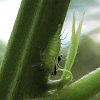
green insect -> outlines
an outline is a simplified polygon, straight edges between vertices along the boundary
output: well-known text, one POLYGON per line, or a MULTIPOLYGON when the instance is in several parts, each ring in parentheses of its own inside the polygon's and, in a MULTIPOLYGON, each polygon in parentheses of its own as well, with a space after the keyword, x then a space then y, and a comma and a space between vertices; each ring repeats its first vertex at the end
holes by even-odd
POLYGON ((60 38, 61 34, 60 36, 61 31, 61 27, 62 29, 61 24, 59 24, 56 32, 52 37, 47 46, 45 50, 44 49, 43 58, 43 67, 44 65, 46 69, 50 71, 51 75, 55 75, 54 74, 56 75, 58 61, 59 53, 61 45, 61 39, 60 38))

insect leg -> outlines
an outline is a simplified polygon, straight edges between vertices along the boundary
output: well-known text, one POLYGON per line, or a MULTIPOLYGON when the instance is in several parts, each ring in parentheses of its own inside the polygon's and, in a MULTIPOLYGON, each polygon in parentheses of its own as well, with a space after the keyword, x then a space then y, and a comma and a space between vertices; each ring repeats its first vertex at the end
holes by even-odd
POLYGON ((68 32, 65 37, 62 39, 60 40, 65 40, 68 34, 68 32))
POLYGON ((59 63, 61 61, 62 55, 58 56, 58 58, 57 63, 54 68, 54 70, 49 74, 53 75, 56 75, 57 73, 58 66, 60 66, 59 63))

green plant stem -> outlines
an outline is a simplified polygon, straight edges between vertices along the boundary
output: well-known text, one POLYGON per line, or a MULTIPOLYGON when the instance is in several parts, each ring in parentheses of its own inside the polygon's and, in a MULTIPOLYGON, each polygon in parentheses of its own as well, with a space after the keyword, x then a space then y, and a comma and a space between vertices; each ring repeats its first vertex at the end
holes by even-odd
MULTIPOLYGON (((76 56, 79 42, 79 40, 81 32, 83 20, 83 16, 80 22, 79 26, 76 33, 75 32, 75 12, 73 12, 73 20, 72 33, 71 43, 70 50, 68 55, 66 64, 65 65, 65 69, 69 71, 70 71, 76 56)), ((64 71, 62 76, 61 79, 61 80, 65 80, 68 74, 68 73, 65 72, 67 71, 64 71)))
POLYGON ((58 86, 59 89, 63 87, 64 85, 69 83, 72 79, 73 78, 72 74, 70 70, 73 64, 75 57, 76 56, 78 47, 79 41, 80 36, 82 27, 83 17, 82 18, 80 22, 79 26, 76 33, 75 32, 75 11, 73 14, 73 21, 72 34, 71 43, 70 50, 68 56, 67 63, 65 65, 65 69, 57 69, 62 71, 63 71, 63 72, 62 76, 60 80, 51 81, 47 83, 47 85, 50 89, 52 86, 53 90, 55 87, 55 90, 58 86))
POLYGON ((59 100, 88 100, 94 96, 98 93, 100 92, 100 68, 96 69, 96 70, 91 72, 75 82, 70 85, 63 88, 60 92, 58 90, 58 93, 54 93, 54 94, 46 98, 43 98, 43 100, 52 100, 50 99, 59 100))
MULTIPOLYGON (((69 74, 67 78, 66 76, 66 79, 62 81, 61 79, 59 80, 51 80, 48 82, 47 82, 46 86, 47 84, 48 90, 52 90, 57 89, 59 90, 64 87, 65 84, 69 83, 72 79, 73 78, 72 73, 66 70, 64 70, 68 73, 66 74, 69 74)), ((60 68, 60 70, 61 70, 61 69, 60 68)), ((62 70, 63 70, 63 69, 62 68, 62 70)))
POLYGON ((5 55, 3 60, 0 72, 0 100, 22 100, 26 98, 33 98, 38 97, 46 93, 47 88, 45 85, 48 79, 48 76, 49 72, 47 72, 44 70, 42 70, 41 63, 41 58, 42 54, 48 43, 48 42, 52 36, 56 31, 59 24, 63 25, 64 19, 66 15, 67 10, 70 2, 70 0, 22 0, 22 1, 14 26, 11 36, 9 40, 5 55))

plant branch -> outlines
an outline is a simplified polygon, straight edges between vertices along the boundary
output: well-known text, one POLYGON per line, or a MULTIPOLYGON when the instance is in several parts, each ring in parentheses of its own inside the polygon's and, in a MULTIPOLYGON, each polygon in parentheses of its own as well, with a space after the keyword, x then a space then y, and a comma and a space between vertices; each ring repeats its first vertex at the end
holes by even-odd
POLYGON ((60 89, 61 88, 66 84, 67 84, 71 81, 73 77, 72 74, 70 70, 73 64, 75 57, 77 53, 78 46, 81 32, 83 20, 83 16, 80 22, 79 26, 75 34, 75 12, 73 12, 73 23, 72 32, 71 45, 69 51, 68 58, 67 56, 67 61, 65 65, 65 68, 63 69, 59 69, 60 71, 64 71, 63 72, 62 76, 60 80, 56 80, 48 82, 47 84, 50 89, 52 86, 52 89, 56 88, 54 89, 59 88, 60 89))
POLYGON ((97 69, 96 70, 91 72, 75 82, 68 86, 66 86, 60 91, 57 92, 59 93, 54 93, 54 94, 48 97, 42 99, 45 100, 51 100, 52 97, 54 100, 88 100, 94 96, 98 93, 100 92, 100 68, 99 68, 97 69))
POLYGON ((46 93, 47 88, 45 85, 48 79, 49 72, 42 70, 41 65, 41 58, 42 54, 48 43, 48 42, 53 35, 56 31, 59 24, 63 25, 64 19, 66 15, 67 10, 70 2, 70 0, 22 0, 22 2, 16 19, 11 36, 8 43, 4 58, 1 66, 0 75, 0 100, 23 100, 23 98, 34 98, 42 95, 46 93))

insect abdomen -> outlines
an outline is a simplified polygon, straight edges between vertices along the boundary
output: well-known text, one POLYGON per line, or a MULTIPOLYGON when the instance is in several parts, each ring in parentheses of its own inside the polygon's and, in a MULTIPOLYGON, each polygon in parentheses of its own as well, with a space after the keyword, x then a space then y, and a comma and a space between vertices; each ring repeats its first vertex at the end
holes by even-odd
POLYGON ((60 35, 61 29, 61 25, 59 25, 57 30, 55 34, 53 35, 46 48, 44 52, 43 61, 44 66, 46 66, 49 70, 55 67, 55 66, 57 62, 60 49, 61 43, 60 35))

